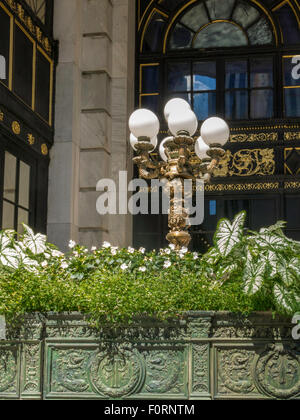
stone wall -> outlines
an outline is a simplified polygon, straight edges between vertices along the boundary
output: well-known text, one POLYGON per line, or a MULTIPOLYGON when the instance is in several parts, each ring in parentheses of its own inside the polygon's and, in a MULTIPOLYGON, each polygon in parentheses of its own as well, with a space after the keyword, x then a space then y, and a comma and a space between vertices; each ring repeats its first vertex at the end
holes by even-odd
POLYGON ((102 178, 118 179, 119 170, 128 170, 131 176, 132 167, 127 139, 128 135, 127 120, 134 106, 134 59, 135 13, 134 2, 129 0, 55 0, 54 23, 54 36, 59 42, 59 57, 56 76, 55 140, 51 154, 48 215, 48 239, 64 250, 69 238, 89 247, 100 245, 105 239, 118 246, 128 246, 131 242, 131 216, 99 216, 96 211, 96 200, 98 196, 96 189, 97 181, 102 178))
POLYGON ((6 330, 6 339, 0 342, 0 399, 97 399, 101 400, 114 399, 208 400, 229 399, 300 399, 300 342, 293 341, 290 320, 278 317, 274 319, 271 314, 254 314, 247 318, 221 313, 195 312, 186 314, 180 322, 160 322, 149 319, 137 324, 108 331, 91 329, 86 319, 79 314, 26 317, 19 331, 6 330))

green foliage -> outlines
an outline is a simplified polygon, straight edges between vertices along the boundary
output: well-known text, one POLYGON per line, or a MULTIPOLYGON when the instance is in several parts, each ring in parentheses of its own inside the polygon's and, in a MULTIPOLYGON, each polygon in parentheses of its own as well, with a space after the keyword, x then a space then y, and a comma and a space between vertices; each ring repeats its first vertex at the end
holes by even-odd
POLYGON ((276 311, 291 314, 300 309, 300 243, 287 238, 283 232, 285 222, 279 222, 268 228, 261 229, 260 232, 254 232, 244 233, 245 211, 237 215, 232 225, 227 219, 220 220, 214 241, 214 247, 202 258, 210 265, 214 265, 214 271, 216 275, 216 280, 224 284, 242 279, 244 292, 250 297, 260 293, 269 294, 272 298, 276 311))
POLYGON ((280 223, 258 233, 252 232, 244 235, 245 212, 236 217, 232 224, 227 220, 220 220, 214 240, 216 245, 203 257, 184 248, 179 252, 171 248, 146 253, 144 249, 136 250, 132 248, 120 249, 104 243, 102 248, 89 250, 70 241, 70 252, 66 254, 61 253, 52 245, 47 243, 45 235, 35 235, 29 227, 24 226, 24 235, 18 238, 15 232, 7 231, 0 233, 0 313, 11 319, 22 314, 36 312, 67 312, 78 311, 88 314, 101 323, 114 323, 129 322, 137 317, 151 316, 163 319, 180 315, 186 311, 204 310, 248 313, 255 311, 273 311, 293 313, 299 310, 300 244, 285 237, 282 231, 284 224, 280 223))

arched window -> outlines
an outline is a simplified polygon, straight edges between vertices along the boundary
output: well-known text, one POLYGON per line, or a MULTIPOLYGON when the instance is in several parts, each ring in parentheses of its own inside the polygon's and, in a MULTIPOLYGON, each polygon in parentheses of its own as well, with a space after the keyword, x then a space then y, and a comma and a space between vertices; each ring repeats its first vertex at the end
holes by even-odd
MULTIPOLYGON (((231 217, 242 209, 248 211, 248 228, 257 229, 280 220, 287 220, 290 237, 300 240, 300 219, 294 216, 295 203, 299 201, 300 156, 299 152, 300 110, 300 1, 296 0, 137 0, 137 82, 136 105, 151 109, 161 118, 160 140, 167 135, 167 127, 163 117, 163 108, 166 102, 173 97, 182 97, 189 101, 200 121, 212 115, 219 115, 229 122, 232 134, 226 150, 226 156, 217 169, 212 185, 206 186, 205 223, 193 231, 193 246, 195 250, 205 250, 211 244, 217 221, 222 217, 231 217)), ((164 246, 163 238, 168 229, 166 218, 151 216, 136 216, 134 226, 135 245, 140 246, 146 242, 150 248, 164 246)))
POLYGON ((300 117, 300 93, 298 73, 296 79, 291 76, 293 68, 298 64, 297 57, 299 53, 300 33, 300 7, 296 0, 277 1, 269 0, 205 0, 177 1, 166 0, 138 1, 139 55, 139 105, 161 113, 163 104, 173 96, 182 96, 190 102, 199 119, 203 120, 213 114, 218 114, 231 121, 262 120, 290 117, 300 117))

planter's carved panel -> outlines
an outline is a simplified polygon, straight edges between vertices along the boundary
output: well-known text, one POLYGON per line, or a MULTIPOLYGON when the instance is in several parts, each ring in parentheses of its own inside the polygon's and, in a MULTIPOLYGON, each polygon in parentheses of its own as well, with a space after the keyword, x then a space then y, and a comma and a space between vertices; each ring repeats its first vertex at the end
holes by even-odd
POLYGON ((254 378, 252 376, 251 369, 255 356, 255 351, 242 348, 217 348, 216 369, 218 376, 216 394, 220 396, 231 396, 236 395, 243 396, 251 394, 255 392, 254 378))
POLYGON ((300 342, 292 339, 292 326, 289 319, 262 313, 244 317, 227 313, 189 312, 180 320, 161 322, 146 318, 135 324, 116 328, 96 330, 90 327, 86 319, 79 314, 36 316, 26 317, 21 328, 12 331, 7 327, 6 340, 0 342, 0 399, 144 399, 300 399, 300 342))
POLYGON ((1 344, 0 349, 0 395, 12 394, 12 396, 18 396, 18 372, 19 354, 19 350, 17 346, 2 346, 1 344))
POLYGON ((195 396, 209 395, 209 361, 210 363, 209 356, 209 344, 194 344, 192 347, 192 395, 195 396))
POLYGON ((21 357, 22 365, 22 377, 21 392, 23 397, 29 396, 30 398, 35 397, 40 398, 41 394, 41 386, 40 382, 41 378, 41 345, 38 341, 37 343, 27 343, 23 345, 22 352, 22 359, 21 357))
POLYGON ((253 367, 253 371, 258 388, 265 394, 271 397, 281 399, 289 399, 295 397, 300 396, 300 355, 295 346, 291 347, 290 345, 277 344, 275 345, 268 345, 264 352, 256 359, 256 362, 253 367))
POLYGON ((145 361, 137 351, 123 350, 111 358, 105 351, 95 354, 92 358, 89 370, 89 375, 90 381, 95 392, 108 398, 120 399, 134 394, 140 390, 145 379, 145 361))

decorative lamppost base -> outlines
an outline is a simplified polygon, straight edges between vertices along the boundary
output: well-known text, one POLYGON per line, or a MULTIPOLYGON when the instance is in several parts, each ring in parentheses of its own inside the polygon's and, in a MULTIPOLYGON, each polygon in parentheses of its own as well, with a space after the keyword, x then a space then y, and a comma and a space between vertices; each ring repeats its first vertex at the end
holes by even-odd
POLYGON ((166 238, 171 244, 175 245, 176 249, 180 249, 183 247, 188 247, 191 240, 191 235, 186 231, 170 231, 166 237, 166 238))

